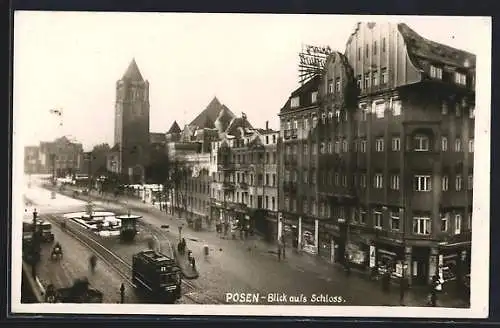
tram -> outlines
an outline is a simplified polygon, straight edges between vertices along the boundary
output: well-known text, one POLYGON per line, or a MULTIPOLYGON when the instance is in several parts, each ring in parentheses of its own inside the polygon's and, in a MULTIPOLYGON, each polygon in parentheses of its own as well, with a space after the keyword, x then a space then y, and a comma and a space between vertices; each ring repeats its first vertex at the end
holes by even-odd
POLYGON ((120 234, 120 240, 128 242, 133 241, 137 233, 137 220, 143 217, 140 217, 142 216, 126 214, 128 215, 119 215, 115 217, 121 221, 120 234))

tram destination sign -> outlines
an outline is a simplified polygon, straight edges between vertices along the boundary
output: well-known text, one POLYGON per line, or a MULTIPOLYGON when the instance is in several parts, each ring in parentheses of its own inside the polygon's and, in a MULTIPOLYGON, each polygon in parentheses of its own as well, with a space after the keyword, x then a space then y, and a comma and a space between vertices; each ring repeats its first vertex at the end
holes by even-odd
POLYGON ((322 73, 327 57, 333 52, 329 46, 323 46, 303 45, 300 53, 299 54, 299 78, 301 84, 313 77, 322 73))

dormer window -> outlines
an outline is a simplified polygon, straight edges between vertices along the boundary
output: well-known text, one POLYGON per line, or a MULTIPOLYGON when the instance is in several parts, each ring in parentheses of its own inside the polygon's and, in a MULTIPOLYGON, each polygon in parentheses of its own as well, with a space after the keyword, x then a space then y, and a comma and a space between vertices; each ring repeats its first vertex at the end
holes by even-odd
POLYGON ((293 97, 291 100, 291 108, 296 108, 300 106, 300 99, 297 95, 297 97, 293 97))
POLYGON ((312 103, 316 103, 317 101, 318 91, 315 91, 311 93, 311 99, 312 103))
POLYGON ((466 75, 462 73, 458 72, 455 72, 455 83, 461 85, 465 86, 466 84, 466 75))
POLYGON ((431 65, 430 68, 430 77, 436 79, 442 79, 442 68, 431 65))

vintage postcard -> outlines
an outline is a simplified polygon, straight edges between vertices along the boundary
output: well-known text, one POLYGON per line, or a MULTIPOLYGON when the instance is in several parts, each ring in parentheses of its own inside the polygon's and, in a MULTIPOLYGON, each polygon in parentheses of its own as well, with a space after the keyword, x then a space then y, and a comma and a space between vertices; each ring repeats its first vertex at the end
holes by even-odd
POLYGON ((13 102, 12 309, 14 313, 149 314, 180 315, 238 315, 479 318, 488 316, 489 261, 491 17, 470 17, 133 13, 45 12, 15 12, 14 31, 13 102))

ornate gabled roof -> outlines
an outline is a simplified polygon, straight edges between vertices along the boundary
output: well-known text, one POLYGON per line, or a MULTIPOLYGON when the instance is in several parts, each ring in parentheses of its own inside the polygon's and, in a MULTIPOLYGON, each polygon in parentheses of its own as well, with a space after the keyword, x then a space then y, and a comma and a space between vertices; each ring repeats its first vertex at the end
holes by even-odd
POLYGON ((135 81, 140 81, 140 82, 144 81, 144 80, 140 72, 134 57, 126 70, 126 71, 122 78, 122 80, 135 81))
POLYGON ((426 62, 436 62, 455 67, 466 69, 475 68, 476 62, 476 57, 474 54, 461 50, 436 42, 427 39, 421 36, 404 23, 398 23, 398 29, 404 39, 410 59, 419 69, 423 70, 426 65, 426 62))
POLYGON ((235 117, 234 113, 233 113, 224 105, 220 103, 216 96, 212 100, 204 110, 189 124, 190 126, 203 127, 207 119, 208 118, 213 124, 221 111, 224 107, 231 116, 231 117, 235 117))
POLYGON ((167 134, 171 134, 180 133, 181 131, 181 130, 177 122, 175 120, 172 125, 168 131, 167 134))

